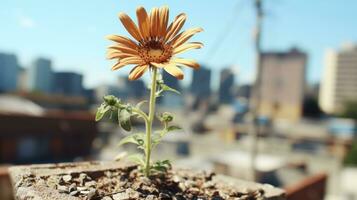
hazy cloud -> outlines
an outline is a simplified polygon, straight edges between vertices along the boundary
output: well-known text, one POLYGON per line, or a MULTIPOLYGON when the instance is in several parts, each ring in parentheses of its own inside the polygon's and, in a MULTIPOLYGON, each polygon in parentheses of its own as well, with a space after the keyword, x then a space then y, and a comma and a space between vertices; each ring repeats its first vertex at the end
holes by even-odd
POLYGON ((15 9, 15 14, 18 25, 23 28, 30 29, 28 28, 33 28, 37 25, 35 20, 31 17, 25 14, 23 10, 24 9, 18 8, 15 9))
POLYGON ((18 21, 19 25, 24 28, 32 28, 36 26, 36 25, 35 21, 31 18, 27 16, 22 16, 24 15, 20 16, 19 15, 18 21))

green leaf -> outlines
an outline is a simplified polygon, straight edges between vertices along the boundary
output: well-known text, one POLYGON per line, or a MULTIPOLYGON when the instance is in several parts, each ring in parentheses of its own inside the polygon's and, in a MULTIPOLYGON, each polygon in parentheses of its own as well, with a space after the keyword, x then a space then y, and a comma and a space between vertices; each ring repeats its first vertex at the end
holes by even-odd
POLYGON ((174 126, 170 126, 167 128, 167 132, 178 130, 182 130, 182 128, 178 126, 176 126, 172 125, 174 126))
POLYGON ((136 134, 132 134, 125 137, 120 141, 118 145, 120 146, 128 143, 132 143, 137 145, 140 146, 144 146, 144 137, 145 137, 144 133, 134 133, 136 134))
POLYGON ((167 85, 163 83, 161 83, 160 86, 163 91, 170 91, 178 94, 182 94, 180 92, 175 89, 170 87, 167 85))
POLYGON ((165 172, 172 167, 170 161, 168 160, 164 160, 162 161, 156 161, 151 167, 152 170, 156 171, 165 172))
POLYGON ((97 110, 95 118, 95 121, 98 121, 102 119, 106 113, 110 110, 110 106, 107 106, 107 105, 103 103, 97 110))
POLYGON ((120 99, 119 99, 113 95, 107 95, 103 97, 105 103, 110 106, 114 106, 119 103, 120 103, 120 99))
POLYGON ((131 115, 131 110, 127 109, 121 109, 118 113, 118 118, 120 125, 124 130, 129 131, 131 130, 131 123, 130 119, 131 115))
POLYGON ((126 158, 129 160, 139 165, 144 166, 145 164, 142 154, 134 154, 130 155, 126 158))
POLYGON ((171 122, 173 120, 173 116, 172 114, 168 112, 165 112, 161 114, 156 117, 162 122, 171 122))

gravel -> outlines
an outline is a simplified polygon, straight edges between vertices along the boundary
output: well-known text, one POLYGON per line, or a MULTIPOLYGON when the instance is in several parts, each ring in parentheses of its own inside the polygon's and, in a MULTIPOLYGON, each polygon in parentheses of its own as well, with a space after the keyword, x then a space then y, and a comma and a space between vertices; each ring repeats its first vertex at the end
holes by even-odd
MULTIPOLYGON (((64 174, 38 177, 49 187, 55 189, 62 193, 84 200, 133 200, 137 199, 150 200, 183 200, 187 199, 204 200, 221 200, 225 199, 240 200, 255 200, 264 199, 264 190, 252 190, 236 191, 234 187, 218 183, 212 180, 215 175, 214 173, 200 172, 194 172, 187 170, 170 170, 165 174, 155 174, 148 178, 142 175, 134 165, 126 168, 120 168, 113 170, 96 171, 79 173, 64 174)), ((30 176, 28 178, 34 178, 30 176)))

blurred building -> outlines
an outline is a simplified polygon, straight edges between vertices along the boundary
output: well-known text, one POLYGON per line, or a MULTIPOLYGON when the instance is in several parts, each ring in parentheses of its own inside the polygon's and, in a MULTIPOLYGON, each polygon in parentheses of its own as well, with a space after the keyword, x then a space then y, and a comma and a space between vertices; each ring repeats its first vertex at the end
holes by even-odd
POLYGON ((168 73, 164 70, 163 71, 162 76, 165 84, 172 88, 177 89, 175 90, 181 91, 181 87, 179 83, 178 79, 168 73))
POLYGON ((57 94, 61 94, 71 96, 79 96, 83 95, 83 91, 82 80, 83 78, 81 74, 79 74, 72 72, 57 72, 55 73, 54 84, 54 92, 57 94))
POLYGON ((192 83, 191 81, 190 92, 195 96, 201 98, 206 98, 210 96, 211 92, 211 87, 210 89, 211 81, 211 70, 203 67, 202 67, 198 70, 194 70, 193 72, 192 83))
POLYGON ((244 99, 249 99, 251 92, 251 90, 252 86, 250 85, 244 84, 246 85, 242 85, 238 87, 237 94, 236 93, 237 97, 246 98, 244 99))
POLYGON ((326 53, 324 71, 320 89, 319 103, 323 111, 327 113, 337 113, 343 109, 343 104, 349 101, 353 100, 357 100, 357 45, 346 45, 340 51, 330 50, 326 53))
POLYGON ((28 70, 22 67, 19 67, 18 77, 17 84, 17 89, 20 91, 27 91, 29 89, 28 84, 29 80, 28 82, 28 70))
POLYGON ((127 78, 126 77, 125 87, 129 96, 129 97, 134 98, 136 99, 141 98, 146 95, 147 89, 143 80, 142 79, 134 80, 136 81, 131 81, 127 78))
POLYGON ((302 117, 305 82, 305 70, 307 59, 307 55, 304 53, 297 49, 294 48, 287 52, 266 52, 262 54, 261 62, 262 66, 261 83, 261 92, 260 90, 261 99, 259 109, 259 114, 274 119, 284 119, 290 121, 297 121, 302 117))
POLYGON ((232 70, 228 68, 227 69, 223 69, 220 74, 219 96, 219 102, 224 104, 228 104, 233 102, 234 96, 234 90, 233 92, 234 84, 234 74, 232 70))
POLYGON ((17 58, 16 56, 12 54, 0 53, 0 67, 1 71, 0 76, 0 92, 7 92, 16 90, 17 85, 17 81, 19 68, 17 58))
POLYGON ((52 64, 51 60, 43 58, 37 58, 33 63, 29 70, 29 77, 28 75, 29 87, 30 91, 34 91, 46 93, 51 93, 53 89, 54 77, 52 69, 52 64))
MULTIPOLYGON (((179 107, 183 105, 183 99, 182 95, 177 94, 169 91, 165 92, 164 92, 162 97, 158 99, 158 103, 162 106, 167 107, 179 107)), ((182 90, 182 89, 177 78, 176 78, 165 71, 163 69, 162 76, 165 84, 174 89, 181 92, 182 90)))
POLYGON ((103 101, 103 97, 107 95, 113 95, 121 99, 125 99, 128 97, 128 93, 127 90, 122 89, 122 88, 115 85, 99 85, 95 90, 95 97, 97 102, 101 102, 103 101))

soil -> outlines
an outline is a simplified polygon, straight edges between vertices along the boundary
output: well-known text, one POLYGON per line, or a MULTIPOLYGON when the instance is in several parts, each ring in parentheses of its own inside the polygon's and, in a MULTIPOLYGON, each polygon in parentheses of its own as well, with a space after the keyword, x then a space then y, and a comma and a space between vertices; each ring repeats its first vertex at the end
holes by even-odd
POLYGON ((136 166, 129 166, 129 167, 107 170, 75 172, 63 174, 40 176, 29 175, 22 177, 22 180, 17 183, 16 187, 24 186, 29 187, 34 184, 40 182, 44 184, 48 187, 56 190, 63 194, 79 198, 85 200, 133 200, 137 199, 156 200, 182 200, 186 199, 209 200, 221 200, 225 199, 240 200, 247 200, 264 199, 264 190, 260 189, 254 190, 239 191, 233 186, 214 181, 212 177, 217 176, 213 173, 201 172, 194 172, 187 170, 170 170, 165 174, 155 174, 148 178, 142 175, 138 170, 136 166))

